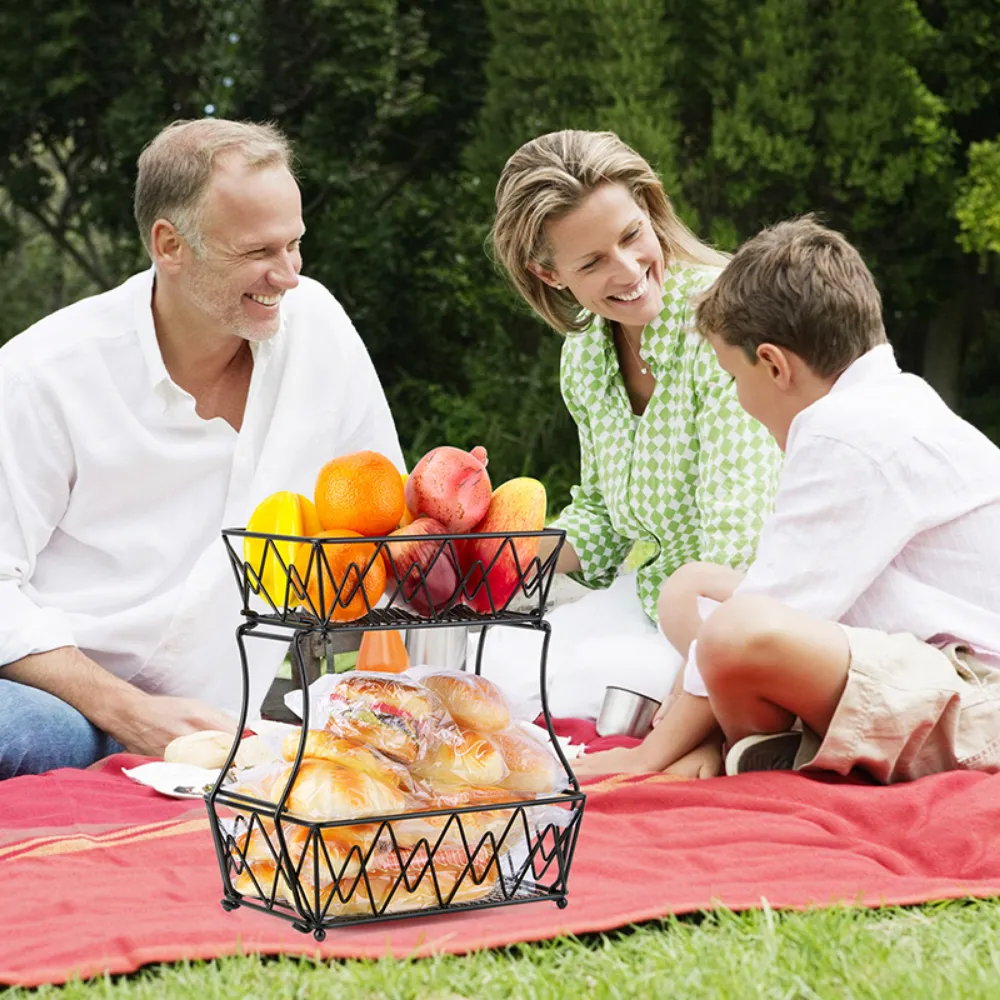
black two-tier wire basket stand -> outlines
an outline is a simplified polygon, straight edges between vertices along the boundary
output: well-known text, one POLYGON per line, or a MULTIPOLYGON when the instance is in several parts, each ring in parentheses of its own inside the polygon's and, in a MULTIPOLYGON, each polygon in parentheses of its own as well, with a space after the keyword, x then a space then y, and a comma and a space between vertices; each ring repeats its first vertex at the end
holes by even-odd
POLYGON ((206 801, 221 874, 225 910, 247 907, 289 920, 295 928, 323 941, 329 929, 369 922, 472 910, 547 900, 566 907, 569 873, 586 800, 554 734, 547 698, 546 666, 551 627, 543 615, 564 533, 556 530, 468 535, 426 535, 421 542, 437 546, 432 556, 403 567, 396 535, 362 539, 316 538, 225 529, 222 536, 242 595, 244 621, 235 632, 244 678, 239 733, 246 727, 250 691, 247 642, 290 641, 292 663, 302 690, 302 736, 283 789, 266 799, 245 794, 227 779, 242 738, 238 738, 206 801), (291 813, 286 804, 302 764, 310 722, 305 640, 338 632, 481 626, 474 670, 480 673, 485 643, 493 627, 528 629, 540 634, 539 681, 543 717, 565 779, 564 790, 532 796, 514 792, 509 802, 318 821, 291 813), (381 559, 387 578, 381 599, 369 600, 368 574, 373 572, 381 559), (533 554, 544 538, 551 538, 555 547, 543 560, 533 554), (475 542, 479 558, 470 560, 462 548, 475 542))

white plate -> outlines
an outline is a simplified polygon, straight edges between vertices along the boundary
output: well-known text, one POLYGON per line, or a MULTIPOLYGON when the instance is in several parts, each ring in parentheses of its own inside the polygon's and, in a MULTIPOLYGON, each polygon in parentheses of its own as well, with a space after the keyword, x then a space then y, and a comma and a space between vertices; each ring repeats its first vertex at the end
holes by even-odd
POLYGON ((133 781, 151 788, 166 796, 183 799, 201 799, 211 789, 218 777, 219 771, 185 764, 154 761, 130 769, 122 768, 122 772, 133 781))

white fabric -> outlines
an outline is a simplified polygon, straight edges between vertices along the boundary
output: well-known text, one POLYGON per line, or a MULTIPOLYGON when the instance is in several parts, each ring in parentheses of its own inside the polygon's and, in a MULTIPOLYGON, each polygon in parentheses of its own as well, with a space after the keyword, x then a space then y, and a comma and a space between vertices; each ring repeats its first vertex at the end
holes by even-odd
MULTIPOLYGON (((576 602, 555 608, 546 616, 552 629, 547 659, 548 696, 550 713, 556 717, 597 718, 608 685, 618 685, 661 700, 670 690, 681 664, 681 657, 643 611, 636 590, 636 575, 632 573, 617 578, 608 589, 592 591, 576 602)), ((482 672, 504 691, 517 718, 536 718, 541 709, 540 674, 541 634, 530 630, 499 626, 489 629, 484 649, 482 672)), ((478 635, 471 636, 466 669, 474 669, 478 635)))
MULTIPOLYGON (((335 455, 368 448, 382 452, 403 470, 403 460, 385 397, 364 345, 340 305, 321 285, 306 278, 282 300, 282 327, 270 342, 258 345, 244 420, 239 434, 221 418, 205 421, 195 413, 193 398, 169 378, 158 347, 151 310, 152 269, 106 293, 75 304, 48 317, 0 349, 0 665, 64 645, 76 645, 111 672, 149 692, 194 696, 232 712, 239 706, 241 683, 235 629, 240 622, 238 589, 220 535, 222 527, 243 527, 256 504, 276 490, 294 490, 311 497, 319 467, 335 455)), ((255 713, 284 653, 285 643, 260 640, 248 642, 251 671, 250 715, 255 713)))
POLYGON ((688 657, 684 667, 683 690, 689 694, 700 697, 708 697, 707 687, 697 665, 697 640, 693 640, 689 648, 688 657))
POLYGON ((774 513, 764 526, 755 561, 736 593, 766 595, 822 619, 889 632, 906 632, 937 645, 961 640, 982 657, 1000 664, 1000 450, 981 433, 952 412, 924 380, 899 371, 890 345, 881 345, 857 360, 837 381, 829 393, 796 416, 790 430, 774 513))

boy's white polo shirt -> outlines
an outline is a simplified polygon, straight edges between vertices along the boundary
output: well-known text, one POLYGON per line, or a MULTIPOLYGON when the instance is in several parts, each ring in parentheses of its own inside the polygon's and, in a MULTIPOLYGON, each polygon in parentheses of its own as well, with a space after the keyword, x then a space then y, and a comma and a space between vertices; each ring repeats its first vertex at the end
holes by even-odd
POLYGON ((828 394, 798 414, 791 425, 774 511, 763 530, 755 561, 737 593, 765 594, 819 618, 890 632, 907 632, 935 644, 958 640, 970 644, 979 654, 1000 663, 1000 448, 952 411, 923 379, 900 371, 889 344, 874 348, 849 367, 828 394))

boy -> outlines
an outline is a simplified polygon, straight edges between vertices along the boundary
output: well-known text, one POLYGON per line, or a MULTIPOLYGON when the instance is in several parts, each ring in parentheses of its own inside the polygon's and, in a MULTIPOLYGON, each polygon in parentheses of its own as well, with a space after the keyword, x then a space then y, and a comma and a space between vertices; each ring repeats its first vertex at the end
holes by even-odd
POLYGON ((744 578, 728 568, 699 564, 684 567, 663 586, 660 627, 683 654, 692 648, 687 671, 656 728, 640 747, 582 758, 580 773, 665 769, 705 777, 721 770, 719 729, 729 746, 725 772, 811 766, 846 775, 856 765, 884 784, 951 769, 1000 770, 1000 449, 951 411, 923 379, 900 372, 884 334, 879 293, 859 254, 842 236, 805 217, 767 229, 743 245, 698 306, 696 323, 737 385, 741 405, 769 429, 786 455, 773 515, 764 528, 754 563, 744 578), (698 595, 723 602, 701 621, 698 595))

